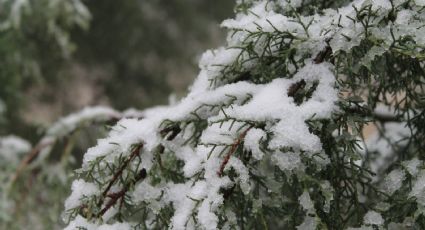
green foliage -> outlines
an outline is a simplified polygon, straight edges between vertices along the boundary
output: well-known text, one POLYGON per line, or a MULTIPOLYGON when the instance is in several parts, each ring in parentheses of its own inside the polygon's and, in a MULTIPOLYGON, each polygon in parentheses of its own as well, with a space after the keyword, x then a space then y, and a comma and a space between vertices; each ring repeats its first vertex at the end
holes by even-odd
MULTIPOLYGON (((239 14, 235 20, 227 20, 222 25, 230 30, 227 47, 206 53, 200 63, 201 73, 190 94, 177 106, 148 111, 142 121, 124 120, 111 130, 113 134, 86 153, 86 157, 74 183, 85 183, 95 188, 68 209, 70 228, 77 226, 131 226, 142 229, 169 228, 175 229, 188 228, 265 229, 274 227, 288 229, 384 229, 390 226, 422 228, 424 199, 423 142, 424 64, 422 39, 424 18, 421 1, 369 1, 365 0, 342 7, 347 1, 239 1, 236 10, 239 14), (251 92, 249 87, 268 87, 280 81, 292 83, 282 87, 283 103, 288 103, 286 110, 292 111, 293 103, 299 108, 297 117, 281 117, 271 112, 269 117, 258 118, 253 111, 241 109, 259 101, 258 91, 251 92), (277 126, 287 118, 297 125, 297 118, 312 112, 301 109, 322 94, 325 80, 324 61, 330 64, 336 79, 334 87, 340 94, 334 105, 338 107, 328 116, 316 112, 299 126, 277 126), (308 150, 309 136, 314 135, 321 141, 320 149, 308 150), (248 140, 252 130, 263 133, 260 139, 248 140), (376 134, 365 137, 365 126, 376 128, 376 134), (106 143, 122 136, 131 138, 114 143, 112 147, 106 143), (297 129, 303 129, 304 124, 310 133, 300 136, 297 129), (205 183, 209 192, 203 195, 198 194, 205 183), (246 143, 259 145, 258 150, 246 148, 246 143), (112 217, 103 215, 110 209, 118 213, 112 217), (180 193, 186 194, 179 200, 172 199, 180 193), (198 171, 191 172, 189 167, 199 167, 198 171), (286 132, 291 132, 296 136, 292 140, 286 132), (199 162, 195 161, 198 155, 205 157, 199 162), (142 178, 138 176, 141 171, 148 173, 142 178), (232 86, 244 89, 228 91, 232 86), (278 141, 285 143, 276 148, 278 141), (111 192, 112 185, 119 189, 111 192)), ((73 186, 72 198, 81 192, 78 186, 73 186)), ((271 105, 264 107, 258 103, 259 109, 274 111, 271 105)), ((326 99, 322 99, 323 111, 329 109, 326 99)))
MULTIPOLYGON (((221 35, 217 30, 210 32, 206 26, 230 13, 232 2, 226 1, 217 5, 206 1, 182 1, 176 2, 160 1, 144 2, 136 0, 122 2, 118 1, 103 1, 102 3, 90 1, 10 1, 0 2, 0 61, 3 67, 0 71, 0 135, 13 133, 31 140, 37 140, 44 133, 44 138, 35 145, 32 150, 20 153, 21 163, 8 161, 0 157, 0 186, 1 201, 5 205, 0 205, 0 228, 19 229, 23 226, 31 226, 35 229, 56 229, 64 225, 61 215, 69 184, 69 173, 81 164, 83 152, 105 133, 104 125, 114 124, 114 119, 100 122, 84 121, 71 129, 63 127, 56 128, 61 132, 52 134, 50 128, 45 132, 29 113, 34 112, 27 107, 36 100, 46 103, 59 103, 65 92, 75 90, 68 83, 79 77, 91 74, 99 70, 103 73, 96 82, 109 102, 118 108, 140 107, 166 101, 172 87, 177 92, 183 92, 188 83, 171 82, 165 75, 170 75, 177 70, 182 70, 179 76, 186 75, 194 66, 194 58, 202 47, 221 39, 221 35), (181 45, 181 40, 197 46, 189 49, 181 45), (74 66, 83 70, 74 74, 74 66), (30 92, 37 91, 37 98, 30 92)), ((76 109, 61 101, 61 108, 66 112, 76 109)), ((15 154, 13 148, 2 152, 0 143, 0 154, 15 154)), ((7 137, 0 136, 0 142, 7 137)))
POLYGON ((69 40, 69 32, 73 27, 87 28, 89 23, 90 15, 84 5, 79 1, 53 1, 49 0, 31 1, 22 0, 16 1, 12 1, 7 0, 1 2, 0 15, 0 64, 2 67, 0 71, 0 97, 6 105, 7 110, 6 114, 8 121, 1 126, 0 133, 10 130, 21 122, 17 116, 24 101, 23 95, 23 91, 27 90, 31 84, 54 81, 57 77, 58 71, 66 58, 69 58, 70 54, 74 49, 73 43, 69 40))
POLYGON ((76 31, 73 37, 79 48, 75 55, 76 61, 89 71, 93 70, 102 69, 107 71, 98 82, 104 94, 108 95, 108 100, 115 109, 126 109, 130 107, 139 108, 167 103, 167 98, 171 92, 181 95, 186 92, 187 87, 192 80, 196 66, 196 57, 205 49, 215 45, 222 40, 223 35, 215 25, 221 20, 231 15, 234 1, 222 0, 212 2, 208 1, 187 0, 179 1, 158 0, 152 1, 140 1, 136 0, 124 1, 107 0, 100 3, 93 1, 85 2, 93 16, 90 30, 87 34, 76 31))
MULTIPOLYGON (((67 228, 160 229, 399 229, 409 228, 420 229, 425 228, 425 141, 425 89, 425 50, 425 2, 420 0, 340 1, 291 0, 285 1, 241 1, 237 2, 235 19, 227 20, 222 24, 229 32, 226 47, 206 52, 199 63, 201 70, 187 97, 177 104, 112 117, 90 113, 64 120, 48 139, 63 150, 63 156, 70 157, 68 143, 61 147, 60 140, 70 140, 87 124, 117 122, 101 140, 84 155, 81 168, 75 172, 71 195, 66 199, 64 216, 67 228)), ((127 53, 115 47, 110 49, 98 37, 90 43, 99 49, 104 57, 116 52, 117 58, 112 65, 114 70, 131 76, 138 71, 137 63, 125 63, 127 53)), ((42 148, 36 156, 41 165, 24 160, 30 170, 22 171, 31 175, 61 158, 42 148)), ((179 57, 185 46, 174 49, 168 46, 172 36, 150 41, 149 31, 140 41, 164 47, 157 55, 164 58, 169 50, 179 57)), ((139 34, 119 27, 122 18, 112 18, 111 23, 117 31, 139 34)), ((159 1, 141 7, 170 8, 159 1)), ((141 43, 123 45, 123 50, 130 50, 133 46, 145 50, 141 43)), ((19 191, 23 186, 16 180, 12 191, 19 191)), ((129 12, 133 12, 137 4, 123 6, 129 12)), ((180 11, 189 9, 177 3, 173 3, 180 11)), ((108 2, 105 7, 111 11, 115 2, 108 2)), ((80 52, 80 57, 90 60, 90 55, 80 52)), ((141 16, 132 14, 131 20, 139 21, 141 16)), ((162 87, 164 83, 161 79, 152 84, 162 87)), ((184 17, 177 25, 183 26, 188 20, 184 17)), ((102 36, 105 31, 100 29, 94 36, 102 36)), ((140 54, 130 52, 131 60, 140 54)), ((124 104, 117 98, 118 108, 124 104)), ((52 196, 49 202, 61 198, 52 196)), ((119 44, 121 37, 114 37, 119 44)), ((112 90, 119 90, 117 83, 112 90)))

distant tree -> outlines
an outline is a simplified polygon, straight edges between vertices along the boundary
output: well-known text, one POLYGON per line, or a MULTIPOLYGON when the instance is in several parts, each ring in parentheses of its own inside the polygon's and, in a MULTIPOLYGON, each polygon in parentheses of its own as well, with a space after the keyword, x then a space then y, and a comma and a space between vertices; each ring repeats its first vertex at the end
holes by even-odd
POLYGON ((0 102, 3 106, 4 111, 3 116, 8 119, 0 123, 0 135, 9 132, 13 129, 17 130, 17 126, 22 126, 18 114, 24 101, 24 91, 28 89, 31 84, 48 82, 53 81, 57 78, 58 71, 68 57, 69 58, 75 47, 70 38, 70 31, 75 27, 86 29, 90 18, 90 14, 85 7, 79 0, 69 1, 60 0, 56 1, 48 0, 40 0, 36 1, 24 0, 5 0, 0 2, 0 66, 0 102))
POLYGON ((115 109, 125 109, 129 107, 142 108, 167 102, 168 96, 173 93, 180 97, 186 93, 187 87, 196 73, 196 57, 205 49, 219 44, 224 41, 225 34, 215 25, 224 19, 231 16, 234 1, 224 0, 209 1, 205 0, 184 0, 180 1, 158 0, 151 1, 131 0, 127 1, 105 0, 100 3, 95 1, 84 1, 93 16, 89 31, 75 30, 73 34, 73 38, 79 48, 75 54, 75 61, 86 71, 90 73, 100 69, 102 71, 96 81, 103 95, 115 109), (127 89, 124 93, 123 88, 127 89))
POLYGON ((128 110, 122 113, 106 107, 90 107, 62 118, 46 129, 44 124, 61 114, 66 114, 81 107, 78 96, 81 89, 89 89, 100 97, 88 103, 104 102, 120 109, 130 107, 142 108, 149 105, 165 102, 171 91, 181 94, 187 88, 198 52, 223 39, 225 35, 216 28, 216 23, 231 14, 233 1, 220 0, 213 4, 209 1, 190 0, 178 1, 143 1, 137 0, 121 1, 107 0, 99 2, 50 0, 32 1, 7 1, 0 1, 0 51, 2 67, 0 73, 0 229, 20 229, 29 225, 33 229, 56 229, 62 227, 61 214, 64 201, 69 192, 70 174, 77 166, 81 165, 82 153, 100 137, 104 136, 109 125, 124 117, 138 117, 138 110, 128 110), (31 148, 31 141, 42 139, 31 148))
POLYGON ((81 169, 77 170, 71 194, 65 202, 65 217, 69 222, 67 229, 132 229, 357 229, 425 229, 425 173, 423 160, 425 147, 424 79, 425 41, 425 2, 421 0, 372 0, 340 1, 288 0, 284 1, 238 1, 236 19, 225 20, 221 25, 229 30, 226 47, 205 52, 199 63, 201 70, 188 95, 177 104, 145 110, 136 118, 123 118, 111 129, 109 134, 85 153, 81 169))
POLYGON ((220 43, 224 37, 224 33, 215 26, 221 20, 231 15, 234 1, 218 0, 213 5, 210 1, 200 0, 167 1, 165 0, 151 1, 131 0, 127 1, 106 0, 101 2, 87 1, 54 1, 50 0, 32 1, 15 1, 7 0, 0 3, 1 34, 0 47, 1 62, 4 66, 0 72, 0 99, 6 106, 0 120, 0 135, 13 133, 34 141, 38 136, 36 131, 61 116, 80 109, 84 106, 96 104, 108 104, 118 109, 124 109, 129 107, 140 108, 166 102, 171 91, 179 97, 185 93, 188 85, 192 80, 196 66, 196 56, 206 48, 220 43), (82 97, 80 91, 90 94, 82 97), (126 92, 122 92, 121 88, 127 88, 126 92))

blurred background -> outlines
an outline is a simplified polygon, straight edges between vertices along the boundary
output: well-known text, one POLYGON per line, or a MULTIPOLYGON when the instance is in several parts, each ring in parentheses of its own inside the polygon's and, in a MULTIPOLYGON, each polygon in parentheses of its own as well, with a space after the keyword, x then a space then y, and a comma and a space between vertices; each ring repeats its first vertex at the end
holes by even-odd
POLYGON ((53 128, 59 131, 57 136, 50 135, 48 130, 57 120, 88 106, 101 105, 108 106, 119 111, 130 108, 141 110, 149 106, 167 104, 170 96, 182 98, 198 72, 197 59, 206 49, 218 47, 225 42, 225 31, 220 29, 219 22, 233 16, 234 0, 104 0, 100 1, 78 0, 0 0, 0 229, 61 229, 68 221, 63 218, 64 202, 70 192, 70 183, 75 175, 73 171, 81 166, 81 160, 85 151, 108 133, 108 122, 81 121, 74 126, 53 128), (45 139, 50 143, 45 145, 45 139))
POLYGON ((225 40, 224 31, 219 28, 219 23, 233 14, 234 1, 230 0, 148 0, 128 0, 124 1, 108 0, 99 1, 77 0, 0 0, 0 113, 0 135, 15 134, 33 142, 37 140, 45 128, 60 117, 90 105, 107 105, 119 110, 130 108, 142 109, 148 106, 166 104, 170 93, 180 97, 184 95, 188 87, 197 73, 197 59, 204 50, 220 46, 225 40))

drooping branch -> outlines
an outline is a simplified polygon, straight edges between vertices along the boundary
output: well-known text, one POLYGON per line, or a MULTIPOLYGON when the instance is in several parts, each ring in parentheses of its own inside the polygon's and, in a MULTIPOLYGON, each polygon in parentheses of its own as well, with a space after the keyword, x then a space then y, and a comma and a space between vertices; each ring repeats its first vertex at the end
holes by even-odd
POLYGON ((47 139, 39 142, 24 158, 19 165, 16 171, 12 176, 10 181, 12 186, 17 180, 23 171, 39 154, 42 150, 54 144, 56 140, 52 139, 47 139))
POLYGON ((93 120, 89 122, 85 122, 76 126, 72 129, 68 130, 65 134, 62 134, 58 136, 46 135, 23 159, 20 163, 16 171, 12 176, 10 182, 11 185, 15 185, 14 184, 27 166, 37 158, 40 154, 42 152, 47 149, 50 153, 52 147, 61 139, 65 139, 69 142, 70 137, 76 132, 81 129, 91 125, 114 124, 124 116, 113 115, 115 116, 111 116, 104 120, 93 120))

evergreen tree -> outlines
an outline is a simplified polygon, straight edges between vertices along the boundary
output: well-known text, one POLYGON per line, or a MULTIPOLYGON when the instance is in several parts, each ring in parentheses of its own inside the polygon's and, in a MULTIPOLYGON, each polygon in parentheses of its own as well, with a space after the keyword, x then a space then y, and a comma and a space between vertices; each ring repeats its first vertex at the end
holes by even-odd
POLYGON ((0 75, 0 229, 20 229, 24 226, 29 226, 33 229, 56 229, 62 227, 61 214, 64 201, 69 192, 70 172, 81 165, 82 153, 107 131, 105 127, 124 117, 134 117, 138 115, 138 111, 130 110, 121 113, 106 107, 92 107, 64 117, 50 127, 42 125, 60 114, 66 114, 84 104, 107 103, 119 109, 130 107, 139 108, 166 101, 171 89, 178 95, 182 92, 187 80, 193 77, 188 73, 185 80, 175 77, 196 68, 193 64, 195 54, 223 37, 215 23, 231 13, 233 2, 226 0, 217 1, 214 5, 208 1, 188 0, 172 2, 162 0, 149 2, 137 0, 123 1, 112 0, 99 2, 87 1, 47 0, 34 1, 20 0, 0 0, 0 53, 2 66, 0 75), (83 83, 83 91, 89 89, 95 95, 90 102, 78 100, 83 83), (31 149, 31 142, 42 139, 31 149), (167 25, 158 30, 157 24, 167 25), (187 50, 187 43, 193 46, 187 50))
MULTIPOLYGON (((36 136, 34 125, 23 122, 20 113, 25 102, 24 93, 32 85, 38 85, 58 79, 57 74, 60 68, 68 58, 75 47, 69 38, 71 29, 77 27, 86 29, 90 18, 90 14, 82 3, 78 0, 69 1, 65 0, 1 0, 0 6, 0 137, 0 229, 16 229, 29 226, 34 229, 48 228, 58 227, 60 223, 59 218, 51 221, 51 213, 58 212, 62 209, 60 202, 51 195, 52 203, 56 202, 58 204, 45 203, 51 210, 34 209, 30 212, 24 211, 26 202, 25 198, 36 193, 41 196, 54 193, 45 192, 43 190, 52 188, 41 180, 37 180, 32 177, 26 178, 25 184, 33 190, 25 190, 9 191, 10 179, 23 156, 31 150, 31 144, 27 141, 10 133, 24 135, 26 139, 36 136), (44 218, 33 214, 43 212, 44 218), (20 200, 15 200, 16 193, 20 196, 20 200), (23 221, 35 218, 31 223, 23 221), (32 182, 38 186, 32 186, 32 182)), ((27 207, 35 207, 37 203, 33 199, 27 207)), ((67 192, 63 188, 62 193, 67 192)))
POLYGON ((78 47, 75 56, 75 62, 88 72, 101 72, 96 83, 101 93, 114 109, 141 108, 167 102, 167 98, 171 92, 180 97, 184 95, 197 70, 195 57, 208 47, 212 47, 224 41, 225 33, 216 26, 220 21, 232 15, 233 0, 216 0, 212 2, 208 0, 183 0, 179 1, 159 0, 148 1, 138 0, 119 1, 113 0, 105 0, 101 3, 94 1, 84 1, 92 15, 90 30, 82 33, 77 30, 73 37, 78 47))
MULTIPOLYGON (((118 122, 110 130, 108 135, 85 153, 81 169, 77 170, 70 195, 65 202, 65 219, 69 229, 165 229, 384 229, 425 229, 425 171, 424 167, 425 135, 424 51, 425 45, 425 0, 367 0, 345 1, 303 0, 255 1, 241 0, 237 2, 235 19, 225 20, 222 24, 229 32, 226 46, 203 54, 199 64, 200 72, 186 97, 176 104, 149 109, 141 112, 129 111, 122 113, 101 109, 90 109, 63 119, 39 144, 50 143, 72 134, 81 125, 91 123, 118 122)), ((41 145, 38 155, 43 156, 49 151, 41 145)))
POLYGON ((221 25, 229 30, 226 47, 208 51, 202 57, 199 65, 201 70, 188 95, 177 104, 145 110, 139 119, 121 119, 111 130, 106 138, 98 140, 98 144, 87 151, 72 186, 72 193, 65 202, 66 216, 70 221, 67 229, 109 227, 119 229, 164 229, 348 229, 425 228, 425 172, 423 163, 425 139, 424 88, 425 0, 357 0, 353 2, 339 1, 284 0, 280 1, 238 1, 236 19, 225 20, 221 25), (364 129, 374 127, 375 134, 366 133, 364 129))
POLYGON ((76 27, 86 29, 90 18, 90 14, 80 0, 67 1, 65 0, 40 0, 36 1, 22 0, 2 0, 0 3, 0 65, 2 66, 0 70, 0 135, 20 129, 26 129, 19 115, 24 99, 24 91, 28 90, 29 85, 51 82, 56 80, 60 68, 69 57, 75 47, 70 38, 70 30, 76 27))

